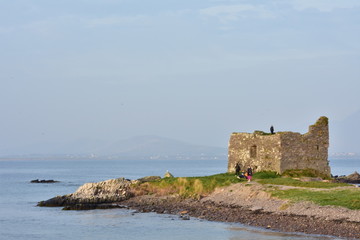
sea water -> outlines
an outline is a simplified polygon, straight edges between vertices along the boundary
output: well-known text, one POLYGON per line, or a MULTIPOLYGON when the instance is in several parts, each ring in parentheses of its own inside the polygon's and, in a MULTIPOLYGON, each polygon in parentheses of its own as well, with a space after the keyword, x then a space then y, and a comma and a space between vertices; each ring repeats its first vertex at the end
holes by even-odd
MULTIPOLYGON (((36 207, 37 202, 51 198, 55 196, 71 193, 84 183, 101 181, 113 178, 124 177, 130 179, 136 179, 144 176, 155 175, 162 176, 167 170, 176 176, 202 176, 226 172, 226 160, 171 161, 142 160, 137 161, 95 160, 0 160, 0 239, 15 240, 50 239, 54 240, 73 239, 173 239, 227 239, 231 240, 250 239, 337 239, 333 237, 283 233, 251 227, 236 223, 228 223, 214 222, 192 218, 188 221, 181 220, 178 216, 152 213, 135 213, 134 210, 118 209, 79 211, 63 211, 59 208, 36 207), (53 179, 61 182, 49 184, 41 184, 29 183, 34 179, 53 179)), ((360 170, 360 160, 332 160, 331 164, 333 175, 340 175, 349 174, 360 170)))

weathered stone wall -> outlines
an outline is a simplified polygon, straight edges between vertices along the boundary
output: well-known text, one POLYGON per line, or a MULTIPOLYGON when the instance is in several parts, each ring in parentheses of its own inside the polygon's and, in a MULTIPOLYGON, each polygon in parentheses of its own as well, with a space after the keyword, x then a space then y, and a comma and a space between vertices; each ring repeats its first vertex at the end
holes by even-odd
POLYGON ((281 169, 280 173, 281 173, 288 169, 304 169, 309 168, 314 169, 320 172, 329 176, 331 175, 328 159, 329 136, 328 123, 328 119, 325 117, 321 117, 315 124, 310 126, 308 133, 302 135, 298 133, 293 133, 289 132, 283 133, 279 133, 281 136, 281 146, 282 152, 281 169))
POLYGON ((228 172, 234 172, 235 165, 238 161, 242 169, 247 168, 250 166, 256 171, 262 171, 266 170, 275 171, 281 173, 288 169, 302 169, 311 168, 330 176, 330 169, 328 161, 329 134, 328 127, 328 118, 322 117, 314 124, 309 127, 309 132, 305 134, 290 132, 279 132, 271 135, 257 131, 252 134, 248 133, 233 133, 230 138, 228 156, 228 172))
POLYGON ((270 135, 264 135, 263 136, 261 132, 252 134, 248 133, 233 133, 230 138, 229 144, 228 159, 228 172, 234 172, 234 169, 237 162, 240 164, 242 170, 252 167, 256 171, 263 171, 267 170, 280 172, 281 147, 280 142, 280 136, 276 134, 270 135))

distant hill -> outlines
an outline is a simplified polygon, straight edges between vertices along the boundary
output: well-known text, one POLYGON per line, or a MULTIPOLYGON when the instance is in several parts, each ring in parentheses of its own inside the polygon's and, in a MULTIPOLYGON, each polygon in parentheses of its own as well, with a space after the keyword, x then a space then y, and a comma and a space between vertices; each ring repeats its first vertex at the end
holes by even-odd
POLYGON ((173 156, 177 155, 192 156, 207 156, 222 155, 227 153, 227 149, 222 148, 218 147, 213 147, 190 144, 185 142, 172 139, 155 136, 140 136, 132 138, 118 141, 103 147, 97 150, 96 154, 104 155, 113 154, 131 156, 146 156, 169 155, 173 156))
POLYGON ((86 139, 87 140, 80 140, 65 144, 59 144, 53 145, 49 144, 41 152, 41 146, 32 146, 32 148, 37 150, 32 152, 26 151, 33 156, 44 156, 42 155, 61 156, 68 155, 72 157, 80 156, 103 157, 108 157, 120 159, 196 159, 227 158, 227 149, 225 148, 196 145, 177 140, 155 136, 140 136, 108 143, 86 139))

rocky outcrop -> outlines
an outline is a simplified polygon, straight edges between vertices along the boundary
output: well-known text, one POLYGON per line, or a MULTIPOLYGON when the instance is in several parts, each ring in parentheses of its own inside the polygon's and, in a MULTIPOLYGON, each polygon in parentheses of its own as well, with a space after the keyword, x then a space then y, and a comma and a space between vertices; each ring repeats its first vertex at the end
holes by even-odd
POLYGON ((54 207, 63 206, 65 210, 84 210, 98 208, 107 208, 122 207, 121 205, 113 204, 127 199, 131 197, 130 186, 132 183, 132 181, 121 178, 111 179, 106 181, 95 183, 87 183, 83 185, 75 192, 71 194, 60 196, 55 197, 48 200, 39 202, 37 206, 41 206, 54 207))
POLYGON ((350 183, 360 184, 360 175, 359 173, 355 171, 354 173, 347 176, 345 176, 335 177, 335 178, 337 182, 350 183))

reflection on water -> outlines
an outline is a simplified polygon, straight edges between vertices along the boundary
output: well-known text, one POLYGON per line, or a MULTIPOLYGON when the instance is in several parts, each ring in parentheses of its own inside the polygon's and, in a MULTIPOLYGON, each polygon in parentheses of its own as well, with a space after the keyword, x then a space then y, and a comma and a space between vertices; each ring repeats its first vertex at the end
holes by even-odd
POLYGON ((230 237, 229 240, 248 240, 252 235, 256 234, 256 239, 259 240, 294 240, 298 239, 317 240, 334 240, 339 239, 341 238, 330 237, 332 236, 317 235, 313 235, 298 233, 287 233, 270 230, 264 230, 259 228, 251 227, 245 226, 247 227, 229 227, 228 229, 232 231, 238 232, 238 235, 230 237))

